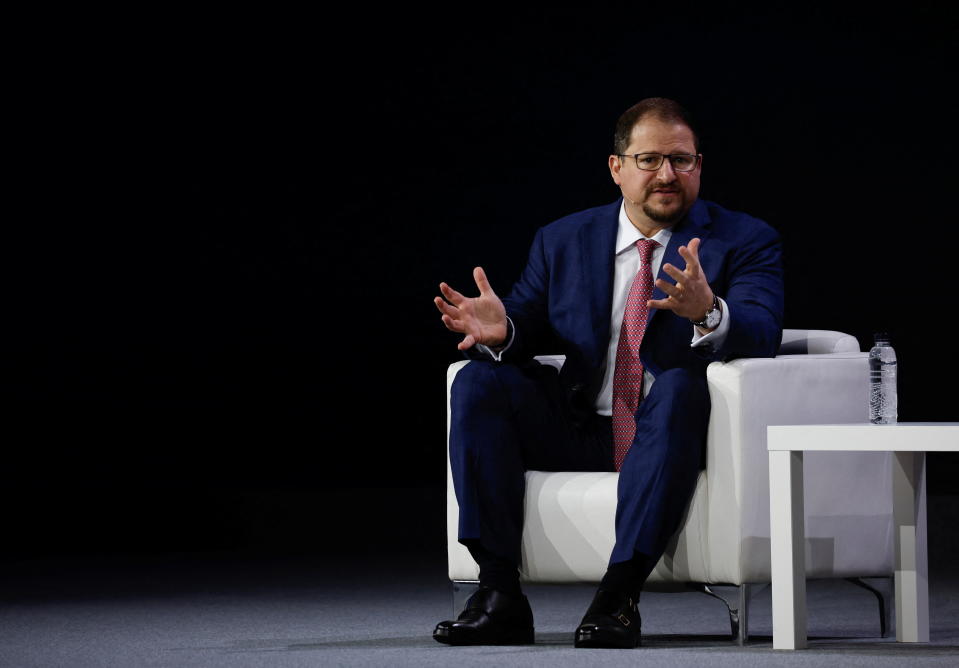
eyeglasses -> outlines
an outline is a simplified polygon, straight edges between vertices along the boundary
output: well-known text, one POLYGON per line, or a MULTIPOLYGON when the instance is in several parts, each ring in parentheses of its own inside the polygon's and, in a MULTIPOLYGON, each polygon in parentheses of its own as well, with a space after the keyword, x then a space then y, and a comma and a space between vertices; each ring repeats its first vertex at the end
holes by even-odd
POLYGON ((641 153, 630 155, 619 154, 618 157, 623 158, 632 157, 635 161, 637 168, 647 171, 656 171, 660 169, 663 163, 664 159, 668 158, 673 169, 679 172, 688 172, 695 169, 699 161, 699 155, 681 154, 664 154, 663 153, 641 153))

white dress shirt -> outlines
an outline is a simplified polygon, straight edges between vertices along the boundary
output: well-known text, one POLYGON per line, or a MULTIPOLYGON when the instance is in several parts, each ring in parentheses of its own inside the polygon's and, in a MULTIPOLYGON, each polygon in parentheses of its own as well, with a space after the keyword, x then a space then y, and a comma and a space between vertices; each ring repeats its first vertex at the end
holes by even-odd
MULTIPOLYGON (((651 259, 651 270, 654 277, 658 275, 664 254, 672 233, 671 228, 665 228, 652 237, 645 237, 629 220, 623 203, 619 215, 619 224, 615 249, 616 253, 610 333, 604 381, 596 400, 596 412, 603 415, 612 415, 612 394, 616 355, 626 300, 636 274, 640 267, 640 254, 635 242, 641 239, 651 239, 660 244, 654 248, 651 259)), ((711 344, 717 347, 721 345, 729 328, 730 316, 727 304, 720 298, 722 313, 720 325, 713 331, 705 335, 700 334, 696 327, 691 324, 692 334, 691 346, 711 344)), ((644 370, 643 397, 647 395, 655 378, 648 370, 644 370)))
MULTIPOLYGON (((607 353, 607 361, 603 384, 595 403, 597 413, 608 416, 612 415, 612 392, 617 348, 627 297, 640 264, 640 256, 636 243, 640 239, 648 239, 629 220, 623 203, 620 209, 617 235, 610 336, 607 353)), ((727 305, 721 297, 722 320, 715 330, 705 335, 700 334, 696 327, 691 324, 692 332, 691 347, 709 344, 720 347, 726 336, 731 316, 727 305)), ((671 229, 665 228, 650 238, 659 244, 653 251, 651 262, 652 276, 657 276, 667 246, 672 234, 671 229)), ((513 342, 512 337, 501 350, 495 351, 482 344, 476 344, 479 349, 499 362, 513 342)), ((654 380, 653 375, 646 369, 644 373, 643 396, 647 395, 654 380)))

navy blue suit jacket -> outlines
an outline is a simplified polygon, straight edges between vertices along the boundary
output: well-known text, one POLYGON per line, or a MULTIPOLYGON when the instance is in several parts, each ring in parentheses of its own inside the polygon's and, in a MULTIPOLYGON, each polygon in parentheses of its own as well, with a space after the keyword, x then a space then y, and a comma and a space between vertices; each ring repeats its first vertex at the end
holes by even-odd
MULTIPOLYGON (((567 358, 559 377, 577 414, 590 414, 603 379, 610 334, 615 252, 621 198, 616 202, 569 215, 537 230, 525 271, 503 302, 515 328, 514 340, 502 360, 522 364, 535 355, 561 353, 567 358)), ((743 357, 774 357, 781 342, 783 313, 783 283, 780 239, 778 233, 762 220, 697 199, 684 219, 673 228, 661 265, 686 266, 677 249, 695 237, 701 238, 699 259, 712 290, 728 303, 732 324, 721 348, 691 347, 692 324, 668 310, 652 310, 640 353, 643 363, 654 376, 673 367, 692 368, 704 374, 708 362, 743 357)), ((660 269, 659 277, 671 283, 676 282, 660 269)), ((653 299, 666 298, 663 292, 656 287, 653 299)))

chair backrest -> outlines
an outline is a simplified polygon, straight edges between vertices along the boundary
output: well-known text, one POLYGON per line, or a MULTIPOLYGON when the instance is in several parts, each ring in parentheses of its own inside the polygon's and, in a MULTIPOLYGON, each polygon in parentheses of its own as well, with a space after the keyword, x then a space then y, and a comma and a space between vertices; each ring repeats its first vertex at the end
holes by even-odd
POLYGON ((826 330, 785 329, 778 355, 811 354, 824 354, 844 352, 860 352, 858 340, 851 335, 836 331, 826 330))

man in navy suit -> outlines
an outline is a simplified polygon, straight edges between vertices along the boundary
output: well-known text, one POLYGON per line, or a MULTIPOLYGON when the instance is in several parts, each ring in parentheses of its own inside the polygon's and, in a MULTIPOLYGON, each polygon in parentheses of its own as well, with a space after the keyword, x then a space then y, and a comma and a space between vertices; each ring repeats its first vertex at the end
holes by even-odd
POLYGON ((783 302, 781 246, 778 234, 764 222, 698 199, 703 156, 689 114, 673 100, 649 97, 627 110, 617 122, 609 170, 623 197, 616 202, 570 215, 538 230, 524 271, 506 299, 498 299, 480 266, 472 272, 480 295, 468 298, 444 283, 434 301, 447 328, 464 336, 458 347, 474 360, 459 372, 451 389, 450 460, 459 509, 459 538, 480 566, 480 586, 457 619, 438 623, 433 638, 446 644, 505 644, 533 642, 533 614, 518 585, 526 470, 619 471, 615 545, 603 580, 573 637, 576 647, 634 647, 641 643, 638 599, 643 585, 680 524, 703 462, 709 403, 704 374, 709 361, 775 355, 781 339, 783 302), (630 429, 624 445, 622 403, 613 409, 623 387, 617 367, 632 363, 638 407, 625 413, 630 429), (534 354, 564 353, 567 359, 560 372, 531 360, 534 354), (641 309, 638 345, 634 315, 641 309), (635 294, 646 295, 652 292, 637 308, 635 294))

